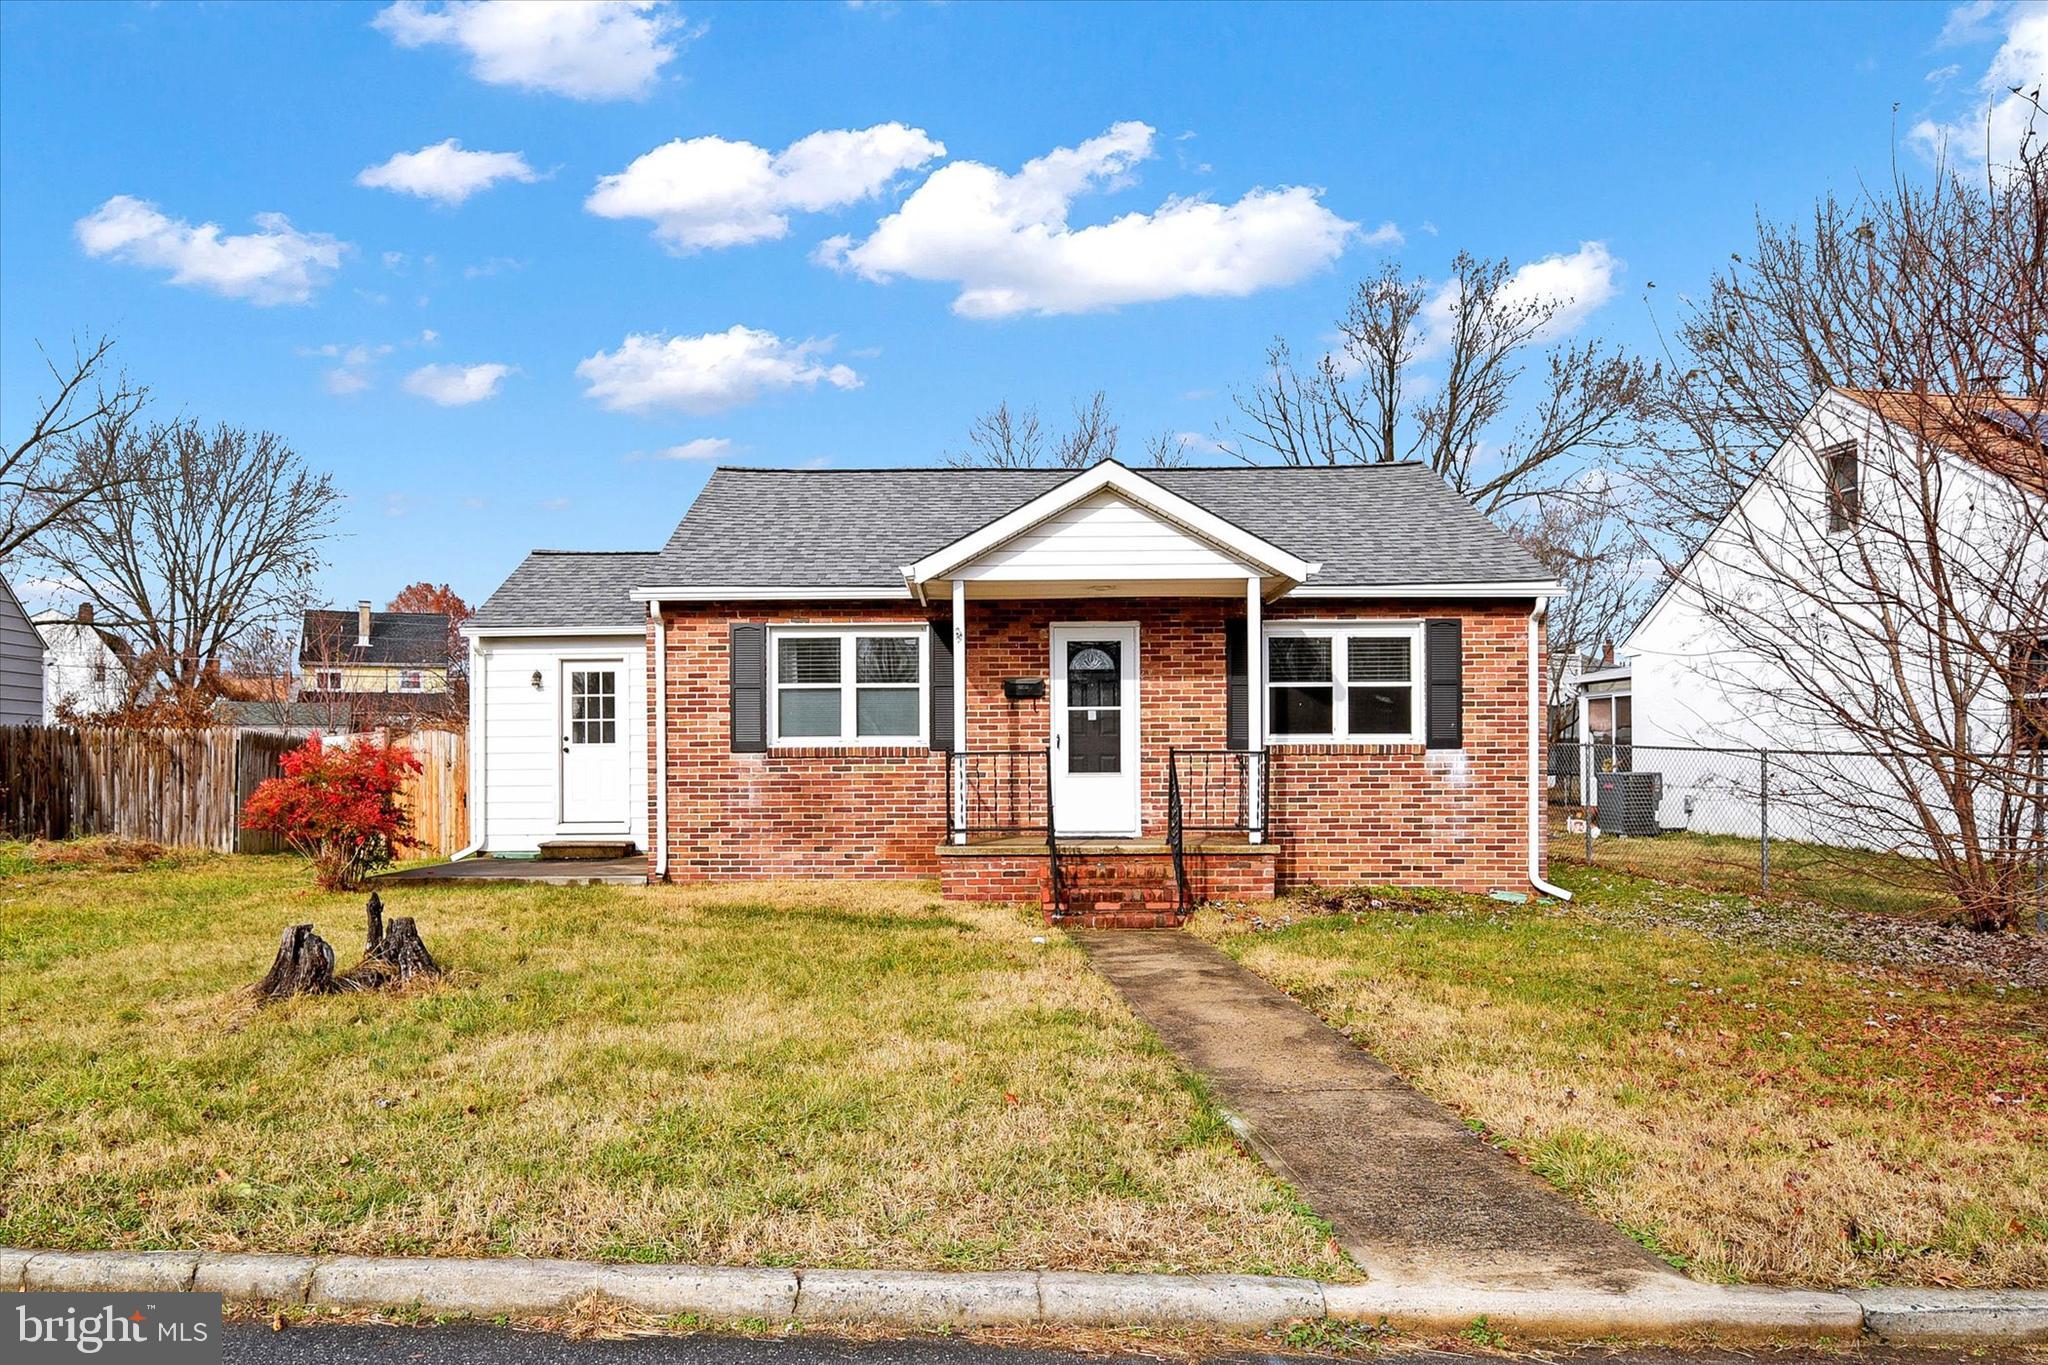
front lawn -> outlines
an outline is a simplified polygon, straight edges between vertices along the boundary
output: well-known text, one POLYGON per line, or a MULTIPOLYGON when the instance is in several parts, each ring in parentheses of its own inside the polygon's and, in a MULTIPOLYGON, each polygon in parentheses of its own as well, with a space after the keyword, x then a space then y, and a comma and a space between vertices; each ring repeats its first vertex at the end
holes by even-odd
MULTIPOLYGON (((1569 869, 1559 879, 1580 896, 1573 906, 1513 906, 1475 897, 1357 897, 1332 914, 1284 901, 1200 915, 1195 929, 1311 1007, 1583 1204, 1702 1278, 1819 1286, 1878 1284, 2048 1287, 2048 992, 2038 988, 2041 946, 2004 936, 1989 980, 1883 968, 1846 950, 1862 940, 1820 933, 1823 911, 1791 916, 1742 898, 1683 891, 1605 871, 1569 869)), ((1902 923, 1910 936, 1960 933, 1902 923)))
POLYGON ((516 1255, 851 1266, 1281 1272, 1343 1278, 1350 1273, 1318 1224, 1236 1144, 1221 1118, 1065 941, 1014 910, 941 904, 929 887, 828 884, 685 888, 387 887, 388 913, 413 916, 452 978, 405 994, 335 996, 258 1009, 248 997, 288 923, 313 920, 347 966, 362 949, 361 898, 314 893, 303 865, 287 858, 184 857, 121 872, 118 860, 38 855, 0 850, 0 1244, 65 1248, 198 1246, 286 1251, 516 1255))

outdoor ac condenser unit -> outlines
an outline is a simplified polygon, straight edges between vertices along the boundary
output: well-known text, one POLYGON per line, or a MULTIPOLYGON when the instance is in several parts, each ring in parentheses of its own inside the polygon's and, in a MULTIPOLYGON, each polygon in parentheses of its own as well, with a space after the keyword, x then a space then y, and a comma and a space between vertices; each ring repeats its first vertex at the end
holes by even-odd
POLYGON ((1603 834, 1631 837, 1654 837, 1661 832, 1657 817, 1662 795, 1662 774, 1653 772, 1615 772, 1599 774, 1597 778, 1596 822, 1603 834))

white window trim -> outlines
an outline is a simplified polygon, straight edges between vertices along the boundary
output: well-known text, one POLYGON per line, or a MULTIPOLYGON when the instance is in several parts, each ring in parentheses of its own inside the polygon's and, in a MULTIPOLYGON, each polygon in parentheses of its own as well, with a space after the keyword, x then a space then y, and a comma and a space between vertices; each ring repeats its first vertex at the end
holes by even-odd
POLYGON ((426 690, 425 669, 399 669, 398 674, 398 690, 403 693, 423 692, 426 690), (409 686, 407 680, 409 676, 414 680, 409 686))
POLYGON ((314 670, 314 690, 325 692, 329 691, 336 692, 343 691, 345 684, 344 670, 322 668, 314 670), (326 680, 332 678, 332 686, 327 685, 326 680))
POLYGON ((1262 632, 1259 675, 1270 745, 1305 744, 1419 744, 1424 741, 1425 699, 1424 623, 1417 621, 1291 621, 1266 625, 1262 632), (1343 642, 1351 638, 1403 638, 1410 642, 1409 655, 1411 704, 1409 729, 1405 732, 1355 734, 1348 731, 1348 651, 1343 642), (1286 638, 1324 638, 1332 640, 1332 732, 1316 734, 1287 733, 1277 728, 1271 694, 1274 683, 1271 678, 1271 640, 1286 638))
MULTIPOLYGON (((834 748, 855 749, 929 747, 930 631, 926 626, 897 623, 853 623, 811 626, 769 626, 767 668, 767 717, 771 749, 834 748), (918 642, 917 730, 913 735, 861 736, 855 734, 858 694, 855 637, 913 639, 918 642), (826 690, 831 684, 783 684, 780 680, 779 653, 783 639, 830 638, 841 640, 840 713, 840 736, 783 736, 780 731, 779 693, 786 685, 797 690, 826 690)), ((871 687, 904 685, 867 684, 871 687)))

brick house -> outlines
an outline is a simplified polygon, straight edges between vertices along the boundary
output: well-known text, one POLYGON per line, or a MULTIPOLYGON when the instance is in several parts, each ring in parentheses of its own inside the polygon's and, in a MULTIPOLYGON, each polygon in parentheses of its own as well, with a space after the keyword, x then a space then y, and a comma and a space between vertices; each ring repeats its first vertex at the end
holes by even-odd
POLYGON ((1555 588, 1535 561, 1422 465, 1132 470, 1108 460, 1086 471, 963 469, 800 471, 719 468, 661 551, 531 554, 464 628, 471 641, 472 853, 543 857, 622 847, 644 850, 650 879, 798 877, 937 878, 948 897, 1041 901, 1053 915, 1117 923, 1172 923, 1193 902, 1312 883, 1383 882, 1473 890, 1541 888, 1542 602, 1555 588))

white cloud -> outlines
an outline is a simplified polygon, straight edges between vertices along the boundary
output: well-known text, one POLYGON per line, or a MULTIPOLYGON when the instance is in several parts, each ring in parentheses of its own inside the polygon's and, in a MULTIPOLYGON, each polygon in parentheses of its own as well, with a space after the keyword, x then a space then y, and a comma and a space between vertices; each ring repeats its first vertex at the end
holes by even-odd
POLYGON ((655 452, 654 457, 660 459, 686 461, 704 461, 721 459, 731 451, 733 443, 729 438, 704 437, 695 439, 655 452))
POLYGON ((523 0, 519 3, 485 3, 481 0, 455 0, 432 6, 420 0, 399 0, 379 13, 372 23, 404 48, 443 44, 459 47, 469 55, 471 74, 483 82, 592 100, 641 99, 653 89, 663 67, 677 55, 677 43, 689 37, 681 32, 681 17, 658 0, 523 0))
POLYGON ((1930 160, 1948 156, 1964 163, 2008 167, 2016 165, 2021 144, 2031 128, 2034 138, 2048 137, 2048 119, 2040 119, 2035 103, 2048 79, 2048 5, 2037 1, 2000 5, 1977 1, 1952 8, 1940 40, 1945 46, 1983 39, 2003 23, 2002 41, 1976 86, 1979 98, 1970 109, 1952 120, 1929 118, 1918 121, 1908 133, 1908 142, 1930 160))
POLYGON ((386 189, 429 199, 446 206, 457 206, 476 193, 504 180, 530 183, 540 178, 520 153, 464 150, 457 139, 451 138, 410 153, 397 153, 380 165, 365 168, 355 179, 359 186, 386 189))
POLYGON ((860 244, 842 236, 823 243, 814 259, 880 283, 903 277, 959 284, 953 311, 974 318, 1077 313, 1187 296, 1239 296, 1297 281, 1335 260, 1357 227, 1324 208, 1318 191, 1303 187, 1253 190, 1228 206, 1199 198, 1170 198, 1152 213, 1131 212, 1102 224, 1073 229, 1067 219, 1075 198, 1086 192, 1109 192, 1128 186, 1133 167, 1154 155, 1155 130, 1142 122, 1124 122, 1074 148, 1057 148, 1009 175, 983 164, 959 160, 939 168, 860 244))
POLYGON ((791 211, 814 212, 841 207, 878 194, 896 175, 922 166, 945 153, 945 147, 918 129, 894 122, 857 130, 824 130, 807 135, 776 154, 752 143, 711 136, 673 140, 644 154, 619 173, 602 177, 584 205, 589 212, 608 219, 641 218, 654 222, 656 237, 674 252, 727 247, 786 236, 791 211))
POLYGON ((281 213, 261 213, 254 217, 258 232, 226 236, 216 223, 193 224, 165 216, 154 203, 119 194, 73 225, 77 238, 87 255, 170 272, 170 282, 264 305, 307 302, 337 269, 350 246, 327 234, 299 232, 281 213))
MULTIPOLYGON (((1554 254, 1518 267, 1502 288, 1499 300, 1510 308, 1547 299, 1558 305, 1538 340, 1554 339, 1572 332, 1616 294, 1616 278, 1623 265, 1602 242, 1584 242, 1571 254, 1554 254)), ((1454 279, 1439 286, 1425 302, 1422 317, 1423 339, 1417 350, 1418 360, 1443 353, 1451 344, 1460 292, 1454 279)))
POLYGON ((466 406, 495 396, 505 378, 514 372, 513 366, 497 363, 483 363, 474 365, 428 364, 413 371, 404 379, 403 387, 409 392, 442 406, 466 406))
POLYGON ((324 371, 322 379, 323 385, 330 394, 341 397, 353 396, 372 387, 372 379, 364 370, 341 366, 324 371))
POLYGON ((644 413, 666 408, 703 416, 747 404, 772 391, 825 383, 842 390, 861 387, 860 377, 845 364, 825 364, 816 357, 830 347, 829 341, 789 342, 765 330, 736 325, 723 333, 671 337, 659 334, 629 334, 617 351, 596 353, 579 363, 576 374, 588 384, 587 395, 611 410, 644 413))

